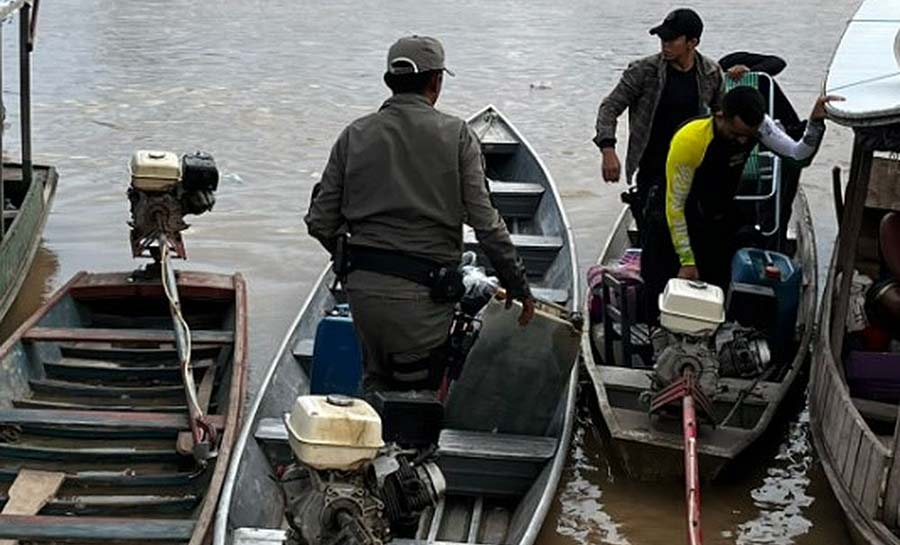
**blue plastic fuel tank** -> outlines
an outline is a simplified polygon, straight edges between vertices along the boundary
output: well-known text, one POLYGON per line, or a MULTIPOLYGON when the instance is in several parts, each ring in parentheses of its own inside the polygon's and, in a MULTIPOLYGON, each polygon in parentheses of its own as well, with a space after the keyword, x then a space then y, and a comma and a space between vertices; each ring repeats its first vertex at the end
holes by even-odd
MULTIPOLYGON (((789 348, 794 335, 800 299, 802 279, 802 270, 786 255, 776 252, 752 248, 743 248, 736 253, 732 261, 732 281, 729 294, 728 309, 729 316, 744 317, 756 314, 750 322, 759 322, 768 326, 760 329, 766 329, 776 352, 782 354, 789 348)), ((757 323, 745 323, 744 325, 757 326, 757 323)), ((745 321, 738 318, 733 318, 740 322, 745 321)))
POLYGON ((359 341, 354 330, 349 305, 338 305, 320 321, 316 331, 310 375, 310 393, 318 395, 339 394, 358 396, 361 392, 363 363, 359 341))

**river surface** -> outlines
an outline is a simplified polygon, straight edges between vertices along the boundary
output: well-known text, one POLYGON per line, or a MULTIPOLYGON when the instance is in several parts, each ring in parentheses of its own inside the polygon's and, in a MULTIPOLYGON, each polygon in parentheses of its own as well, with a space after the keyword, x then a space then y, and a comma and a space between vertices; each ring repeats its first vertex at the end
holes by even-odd
MULTIPOLYGON (((224 174, 214 212, 192 220, 186 239, 191 268, 245 274, 250 288, 251 390, 255 391, 265 365, 326 261, 325 253, 305 232, 301 219, 334 139, 347 122, 376 108, 388 94, 380 79, 387 47, 400 35, 419 32, 441 38, 456 78, 448 78, 438 107, 464 117, 490 102, 501 108, 527 137, 555 177, 576 235, 581 272, 595 260, 620 208, 618 197, 624 187, 601 182, 599 154, 590 142, 598 100, 611 89, 629 60, 657 51, 658 42, 646 32, 674 6, 665 0, 454 0, 329 1, 273 0, 55 0, 41 4, 33 82, 35 160, 55 165, 60 173, 59 189, 38 257, 20 298, 0 330, 1 338, 77 270, 105 271, 134 269, 128 246, 127 164, 134 149, 212 152, 224 174)), ((703 525, 707 543, 768 544, 848 544, 841 516, 810 444, 805 411, 745 471, 703 490, 703 525)), ((683 488, 677 483, 638 484, 616 475, 586 411, 582 411, 558 499, 541 535, 540 545, 597 544, 670 544, 684 541, 683 488)), ((697 0, 692 3, 707 23, 700 50, 716 58, 735 49, 778 53, 789 62, 779 81, 804 115, 821 87, 833 48, 859 0, 697 0)), ((820 269, 830 253, 836 229, 830 191, 830 167, 849 165, 849 132, 831 124, 821 152, 802 180, 816 219, 820 269)), ((12 40, 18 26, 6 24, 4 92, 13 125, 17 96, 12 40)))

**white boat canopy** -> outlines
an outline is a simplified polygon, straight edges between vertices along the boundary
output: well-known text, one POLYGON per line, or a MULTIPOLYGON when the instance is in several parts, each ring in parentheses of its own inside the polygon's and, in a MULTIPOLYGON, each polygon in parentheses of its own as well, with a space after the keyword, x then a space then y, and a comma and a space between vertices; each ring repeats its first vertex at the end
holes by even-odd
POLYGON ((900 0, 864 0, 854 16, 849 22, 833 57, 825 83, 825 91, 829 94, 837 94, 845 97, 847 101, 829 103, 828 108, 829 117, 839 123, 852 126, 883 125, 900 121, 900 60, 895 52, 900 36, 900 0))

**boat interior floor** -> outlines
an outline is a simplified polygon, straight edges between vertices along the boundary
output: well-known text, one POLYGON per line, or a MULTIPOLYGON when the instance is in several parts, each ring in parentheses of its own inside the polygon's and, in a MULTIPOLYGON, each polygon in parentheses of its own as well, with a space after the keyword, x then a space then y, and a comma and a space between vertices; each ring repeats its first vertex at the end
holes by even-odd
MULTIPOLYGON (((179 448, 181 435, 189 433, 188 408, 172 331, 167 328, 165 313, 152 320, 139 311, 137 319, 111 313, 108 301, 91 306, 65 299, 60 306, 94 327, 30 327, 21 338, 21 352, 28 355, 26 380, 18 381, 0 377, 8 392, 0 414, 0 508, 10 500, 10 490, 23 469, 64 474, 62 485, 33 518, 0 515, 1 536, 14 532, 21 541, 57 540, 82 543, 147 541, 180 542, 190 540, 215 464, 199 465, 188 448, 179 448)), ((210 303, 207 316, 186 316, 195 329, 192 359, 200 403, 208 408, 210 423, 221 433, 225 423, 223 403, 228 399, 234 340, 230 330, 201 329, 228 319, 228 304, 210 303)), ((121 308, 138 307, 140 302, 123 302, 121 308)), ((193 302, 182 299, 189 309, 193 302)))

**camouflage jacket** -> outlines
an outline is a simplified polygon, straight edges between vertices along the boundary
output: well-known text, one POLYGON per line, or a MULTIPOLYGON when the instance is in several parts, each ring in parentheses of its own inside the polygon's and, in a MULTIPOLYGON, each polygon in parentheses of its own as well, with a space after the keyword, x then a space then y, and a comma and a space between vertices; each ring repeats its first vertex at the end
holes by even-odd
MULTIPOLYGON (((667 64, 660 53, 630 62, 616 86, 603 100, 600 105, 596 122, 596 135, 593 140, 599 148, 602 144, 615 143, 617 123, 617 119, 627 108, 629 111, 629 135, 625 168, 626 180, 630 181, 640 162, 642 154, 646 148, 661 92, 665 85, 667 64)), ((718 63, 703 56, 698 52, 695 59, 698 88, 701 105, 701 115, 718 109, 723 89, 723 78, 718 63)))

